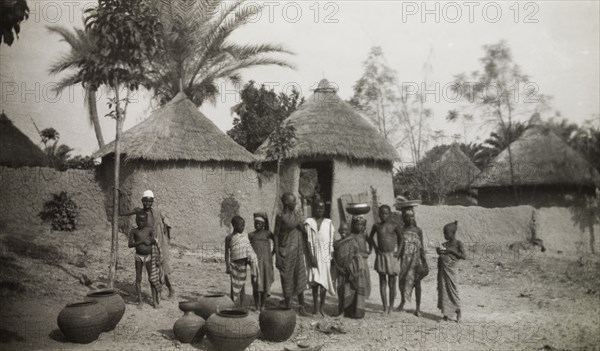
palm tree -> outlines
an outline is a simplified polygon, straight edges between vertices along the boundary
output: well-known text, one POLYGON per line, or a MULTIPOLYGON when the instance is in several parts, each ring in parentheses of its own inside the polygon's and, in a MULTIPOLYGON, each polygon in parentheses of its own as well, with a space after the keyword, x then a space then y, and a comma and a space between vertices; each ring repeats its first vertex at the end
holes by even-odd
MULTIPOLYGON (((53 75, 79 67, 85 66, 85 62, 90 61, 95 44, 95 40, 85 31, 81 29, 75 28, 71 31, 63 26, 47 26, 48 30, 61 36, 61 41, 67 42, 71 47, 70 52, 64 55, 50 66, 49 72, 53 75)), ((59 93, 68 87, 82 83, 85 90, 85 104, 88 110, 89 122, 93 127, 95 132, 99 148, 101 148, 105 145, 98 116, 97 107, 96 91, 89 85, 82 81, 80 72, 74 72, 59 81, 54 89, 56 93, 59 93)))
POLYGON ((270 55, 279 53, 294 54, 282 46, 273 44, 238 44, 227 41, 233 32, 262 10, 261 6, 242 6, 245 0, 237 0, 231 4, 222 0, 153 0, 159 12, 165 35, 164 45, 159 59, 148 63, 149 69, 148 75, 156 98, 160 104, 166 103, 182 90, 198 107, 207 100, 215 103, 219 90, 218 81, 223 80, 238 85, 241 81, 240 71, 246 68, 267 65, 277 65, 283 67, 294 68, 290 63, 270 55))
POLYGON ((483 146, 478 149, 474 156, 475 162, 478 166, 482 167, 490 163, 493 158, 494 158, 504 150, 513 142, 518 139, 529 126, 527 123, 514 122, 508 127, 500 127, 495 131, 491 133, 489 138, 484 141, 483 146))

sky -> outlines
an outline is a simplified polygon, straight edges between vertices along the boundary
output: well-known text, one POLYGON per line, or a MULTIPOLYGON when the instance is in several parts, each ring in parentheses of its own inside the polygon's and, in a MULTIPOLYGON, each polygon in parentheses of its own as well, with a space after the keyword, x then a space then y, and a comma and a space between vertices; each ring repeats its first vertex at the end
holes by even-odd
MULTIPOLYGON (((483 46, 506 40, 512 51, 514 60, 529 77, 538 94, 552 96, 550 115, 557 111, 569 121, 580 123, 600 113, 600 1, 549 1, 531 2, 497 1, 485 2, 357 1, 345 0, 340 1, 265 1, 262 13, 232 35, 230 40, 240 43, 278 43, 295 52, 293 56, 281 55, 296 66, 295 70, 272 66, 254 68, 242 71, 244 81, 252 80, 270 86, 277 92, 289 92, 294 85, 307 98, 321 79, 325 78, 336 85, 341 98, 350 99, 352 88, 363 72, 362 66, 372 46, 381 46, 389 66, 397 72, 399 83, 422 87, 424 62, 430 57, 432 69, 427 79, 441 87, 427 94, 427 107, 432 109, 431 130, 443 130, 448 137, 444 142, 450 142, 452 134, 461 133, 465 142, 483 141, 492 127, 478 120, 466 127, 461 124, 445 122, 447 111, 461 106, 446 89, 456 74, 480 69, 479 59, 483 56, 483 46)), ((50 25, 83 28, 82 10, 92 5, 91 1, 27 1, 31 10, 30 18, 22 23, 19 38, 11 47, 0 46, 1 107, 17 127, 38 144, 39 138, 35 128, 54 127, 61 135, 60 142, 75 148, 73 154, 88 155, 98 149, 95 135, 84 108, 82 88, 78 85, 56 97, 50 90, 62 76, 49 76, 48 66, 69 50, 69 46, 45 28, 50 25)), ((233 117, 229 109, 240 100, 237 87, 223 83, 215 105, 205 104, 199 109, 224 132, 232 127, 233 117)), ((128 111, 125 130, 143 121, 156 106, 151 105, 148 92, 140 91, 134 95, 128 111)), ((108 117, 100 117, 106 143, 114 139, 115 121, 108 117)), ((98 105, 101 116, 107 113, 107 91, 100 91, 98 105)), ((248 1, 245 6, 255 6, 256 2, 248 1)), ((403 156, 408 150, 400 150, 403 156)))

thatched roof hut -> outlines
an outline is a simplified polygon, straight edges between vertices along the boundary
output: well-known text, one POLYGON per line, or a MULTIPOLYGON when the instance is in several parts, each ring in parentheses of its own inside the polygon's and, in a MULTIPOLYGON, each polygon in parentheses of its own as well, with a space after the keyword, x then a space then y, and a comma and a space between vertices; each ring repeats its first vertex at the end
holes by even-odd
MULTIPOLYGON (((250 163, 254 161, 253 155, 226 135, 210 120, 201 113, 197 108, 183 93, 179 93, 173 100, 151 114, 147 119, 123 133, 121 137, 121 152, 126 155, 126 159, 141 159, 149 161, 168 161, 181 160, 207 162, 212 161, 220 161, 250 163)), ((95 154, 96 157, 104 157, 114 152, 114 142, 110 142, 95 154)))
POLYGON ((470 189, 472 183, 480 172, 479 168, 474 163, 460 148, 459 144, 454 143, 449 149, 442 154, 440 158, 432 163, 431 166, 444 177, 444 181, 448 184, 450 191, 465 191, 470 189))
MULTIPOLYGON (((559 197, 566 197, 559 194, 568 193, 567 199, 577 197, 572 193, 591 192, 600 184, 600 173, 584 157, 551 131, 535 124, 524 132, 522 136, 510 145, 512 156, 512 177, 509 159, 509 150, 505 149, 478 175, 472 185, 475 188, 479 189, 479 205, 490 202, 488 197, 503 197, 497 194, 501 192, 508 193, 512 192, 507 188, 518 188, 521 197, 530 198, 519 203, 527 203, 534 201, 533 205, 559 205, 563 202, 554 200, 536 201, 531 199, 543 196, 549 198, 551 194, 558 191, 559 197), (534 195, 535 188, 538 194, 534 195)), ((493 202, 503 202, 499 200, 493 202)))
MULTIPOLYGON (((255 171, 248 166, 255 161, 254 156, 226 135, 198 110, 195 105, 182 94, 178 94, 173 100, 151 114, 147 119, 123 133, 121 146, 124 161, 120 172, 123 208, 139 207, 142 193, 147 189, 154 190, 156 204, 170 219, 175 235, 174 244, 197 248, 201 243, 220 242, 229 229, 231 216, 239 214, 249 219, 253 211, 268 210, 267 197, 273 204, 274 192, 267 181, 259 184, 255 171)), ((106 202, 110 206, 112 197, 110 190, 113 180, 114 144, 110 143, 95 154, 103 158, 103 169, 107 195, 106 202)), ((112 213, 109 207, 107 213, 112 213)))
POLYGON ((12 167, 35 166, 44 166, 48 164, 48 160, 44 152, 16 127, 3 111, 0 114, 0 165, 12 167))
MULTIPOLYGON (((378 133, 374 127, 351 106, 337 95, 335 90, 327 80, 323 79, 310 97, 292 114, 282 123, 291 123, 296 129, 296 144, 290 153, 290 158, 339 157, 356 160, 366 160, 392 162, 399 159, 399 155, 394 147, 378 133)), ((255 155, 262 158, 266 158, 267 141, 256 150, 255 155)))
MULTIPOLYGON (((393 204, 392 163, 400 158, 397 151, 368 121, 337 95, 336 91, 327 80, 323 79, 310 97, 282 123, 286 124, 291 123, 295 128, 296 141, 284 163, 284 173, 281 191, 288 191, 300 196, 305 201, 317 193, 326 201, 326 212, 337 225, 345 216, 341 199, 344 195, 368 193, 370 198, 376 192, 379 204, 393 204), (315 171, 317 175, 317 184, 313 192, 299 191, 307 187, 299 183, 304 179, 312 179, 303 175, 315 171)), ((266 161, 272 161, 267 158, 268 141, 258 148, 255 155, 266 161)))

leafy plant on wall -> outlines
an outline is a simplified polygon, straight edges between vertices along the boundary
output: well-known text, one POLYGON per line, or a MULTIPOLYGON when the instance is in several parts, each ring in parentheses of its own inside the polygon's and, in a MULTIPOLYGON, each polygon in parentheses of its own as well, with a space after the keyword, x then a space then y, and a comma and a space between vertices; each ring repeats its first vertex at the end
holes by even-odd
POLYGON ((51 222, 52 230, 65 231, 73 231, 76 229, 79 215, 79 209, 72 197, 65 191, 61 191, 60 193, 52 195, 52 199, 44 203, 43 210, 37 215, 45 222, 51 222))

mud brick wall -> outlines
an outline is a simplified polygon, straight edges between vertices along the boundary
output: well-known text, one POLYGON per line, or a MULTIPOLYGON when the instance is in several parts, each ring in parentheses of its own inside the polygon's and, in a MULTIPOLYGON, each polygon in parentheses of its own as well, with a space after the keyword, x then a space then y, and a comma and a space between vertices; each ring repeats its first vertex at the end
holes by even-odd
POLYGON ((41 219, 37 215, 42 209, 44 203, 52 198, 52 194, 66 191, 73 196, 75 202, 80 209, 79 226, 107 226, 107 220, 104 208, 104 194, 99 184, 94 170, 77 170, 71 169, 63 172, 47 167, 31 167, 16 168, 0 167, 0 222, 7 224, 42 224, 41 219))

